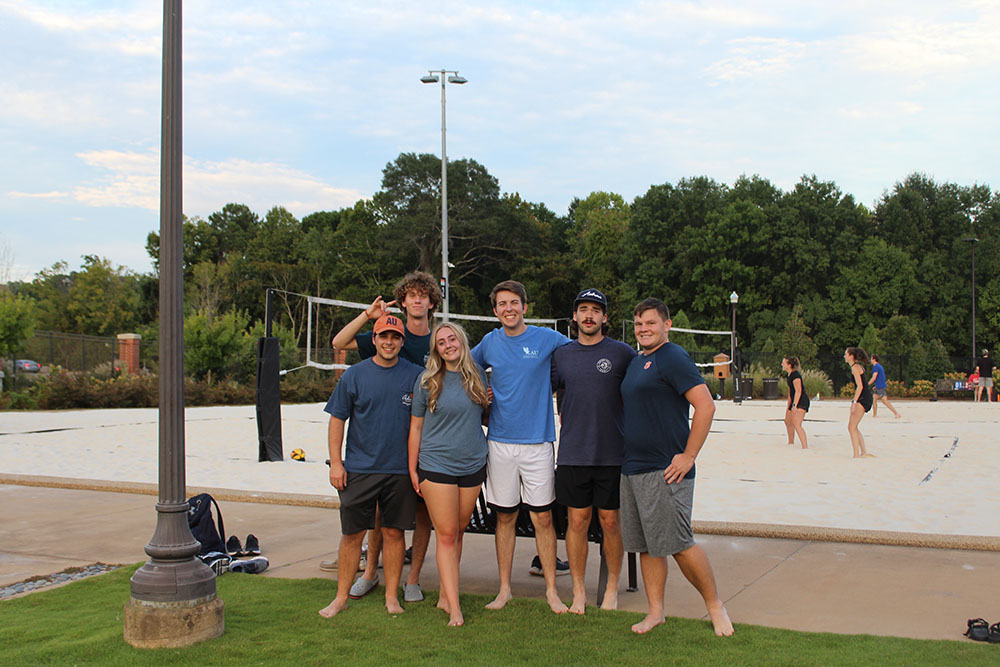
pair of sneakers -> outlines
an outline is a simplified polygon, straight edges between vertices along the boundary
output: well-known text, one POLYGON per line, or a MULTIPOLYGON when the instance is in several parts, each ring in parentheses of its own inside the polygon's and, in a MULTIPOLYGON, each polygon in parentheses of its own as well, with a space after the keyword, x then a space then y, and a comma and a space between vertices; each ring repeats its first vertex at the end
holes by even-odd
POLYGON ((226 544, 226 552, 233 558, 261 556, 261 550, 258 538, 253 533, 246 536, 246 543, 244 547, 239 538, 235 535, 230 536, 226 544))
MULTIPOLYGON (((543 576, 543 570, 539 556, 535 555, 529 568, 529 574, 537 576, 543 576)), ((569 574, 570 570, 569 563, 556 557, 556 575, 559 576, 569 574)))

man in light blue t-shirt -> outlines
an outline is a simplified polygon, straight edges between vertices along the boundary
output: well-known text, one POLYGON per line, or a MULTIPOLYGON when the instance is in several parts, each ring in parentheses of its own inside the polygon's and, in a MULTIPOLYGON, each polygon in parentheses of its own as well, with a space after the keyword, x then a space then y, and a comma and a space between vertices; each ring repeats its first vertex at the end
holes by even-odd
POLYGON ((493 394, 489 423, 486 498, 498 515, 495 536, 500 585, 497 598, 486 607, 501 610, 511 598, 511 576, 516 539, 515 526, 518 511, 522 504, 528 509, 534 526, 537 550, 545 580, 547 602, 554 613, 565 613, 569 608, 560 600, 556 587, 556 538, 550 509, 555 499, 554 482, 554 450, 555 428, 550 371, 551 356, 555 349, 569 342, 568 338, 552 329, 527 325, 523 320, 527 310, 526 290, 521 283, 509 279, 495 286, 490 295, 495 315, 503 326, 486 335, 472 351, 473 358, 482 368, 492 368, 491 383, 493 394))

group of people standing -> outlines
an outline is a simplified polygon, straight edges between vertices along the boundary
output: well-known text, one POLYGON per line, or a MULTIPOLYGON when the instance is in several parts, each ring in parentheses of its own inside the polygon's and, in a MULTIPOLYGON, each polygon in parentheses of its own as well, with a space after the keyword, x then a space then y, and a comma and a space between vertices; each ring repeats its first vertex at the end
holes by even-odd
MULTIPOLYGON (((848 420, 848 429, 854 458, 874 458, 867 450, 864 438, 859 429, 862 418, 871 410, 876 418, 878 402, 882 402, 897 418, 901 416, 888 399, 886 375, 877 355, 872 355, 870 359, 864 349, 857 347, 847 347, 844 354, 844 361, 850 366, 854 388, 848 420), (872 362, 872 376, 866 380, 864 365, 872 362)), ((788 399, 784 420, 789 444, 794 445, 794 438, 798 436, 802 449, 808 449, 807 438, 803 425, 805 416, 810 407, 810 401, 801 372, 801 365, 798 357, 790 356, 782 359, 782 369, 787 373, 788 399)))
MULTIPOLYGON (((708 557, 693 539, 691 520, 696 458, 708 435, 715 404, 702 376, 686 351, 669 341, 670 310, 659 299, 645 299, 634 308, 634 328, 641 352, 607 337, 607 297, 597 289, 583 290, 574 301, 575 342, 555 330, 525 324, 528 298, 523 284, 509 279, 496 285, 489 296, 499 325, 472 348, 463 327, 451 321, 428 327, 441 295, 431 276, 417 272, 402 280, 389 304, 378 298, 334 339, 335 348, 355 344, 365 359, 345 372, 327 404, 331 484, 340 492, 342 536, 339 552, 337 596, 320 614, 331 618, 373 587, 366 573, 354 583, 365 531, 382 532, 386 610, 391 613, 403 612, 398 596, 405 546, 402 532, 413 526, 418 506, 423 505, 434 529, 441 588, 438 606, 448 614, 448 625, 464 624, 458 593, 463 536, 484 482, 486 501, 497 517, 495 540, 500 590, 486 608, 501 610, 510 599, 517 513, 524 507, 532 520, 548 605, 554 613, 585 614, 587 534, 595 506, 602 530, 609 577, 601 608, 615 609, 623 551, 639 553, 649 610, 631 630, 643 634, 664 622, 664 589, 669 555, 702 596, 717 635, 732 635, 733 626, 719 597, 708 557), (556 501, 568 508, 567 550, 573 583, 573 601, 567 607, 556 590, 556 537, 551 510, 556 501), (552 405, 553 391, 562 393, 558 461, 555 452, 556 428, 552 405), (397 302, 405 313, 407 324, 387 309, 397 302), (360 331, 371 319, 376 321, 370 334, 360 331), (347 420, 346 457, 341 452, 347 420)), ((418 539, 415 532, 413 558, 416 563, 418 539)), ((367 562, 373 562, 371 538, 367 562)))

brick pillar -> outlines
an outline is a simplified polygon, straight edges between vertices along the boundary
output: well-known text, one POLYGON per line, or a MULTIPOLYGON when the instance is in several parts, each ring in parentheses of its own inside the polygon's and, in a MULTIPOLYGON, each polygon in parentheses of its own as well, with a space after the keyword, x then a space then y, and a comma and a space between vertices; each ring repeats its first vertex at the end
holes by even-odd
MULTIPOLYGON (((339 364, 346 364, 347 350, 335 350, 334 363, 339 364)), ((344 371, 339 369, 335 370, 335 378, 339 381, 344 371)))
POLYGON ((119 356, 124 366, 124 371, 129 374, 138 372, 140 367, 139 364, 141 335, 137 334, 118 334, 117 336, 119 347, 119 356))

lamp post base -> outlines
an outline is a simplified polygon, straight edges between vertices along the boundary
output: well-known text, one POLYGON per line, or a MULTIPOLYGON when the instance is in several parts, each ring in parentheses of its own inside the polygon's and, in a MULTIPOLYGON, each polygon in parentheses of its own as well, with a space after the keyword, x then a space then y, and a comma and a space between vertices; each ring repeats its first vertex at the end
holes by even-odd
POLYGON ((153 602, 131 598, 124 608, 124 640, 136 648, 180 648, 223 635, 224 629, 224 602, 213 594, 210 598, 173 602, 153 602))

